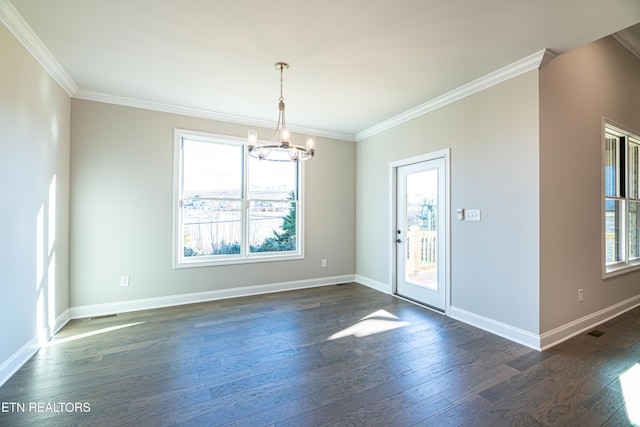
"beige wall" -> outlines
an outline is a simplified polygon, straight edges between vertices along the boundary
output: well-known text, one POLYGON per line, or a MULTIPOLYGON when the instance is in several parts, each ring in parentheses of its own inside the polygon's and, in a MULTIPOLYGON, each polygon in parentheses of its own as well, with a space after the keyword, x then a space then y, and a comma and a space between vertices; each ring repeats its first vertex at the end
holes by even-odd
POLYGON ((601 200, 601 121, 604 116, 640 133, 640 61, 613 38, 609 37, 561 55, 540 71, 540 104, 541 232, 540 240, 541 258, 541 329, 543 333, 616 304, 640 294, 640 273, 633 273, 605 280, 602 279, 601 200), (584 289, 584 303, 577 303, 578 288, 584 289))
MULTIPOLYGON (((247 131, 245 126, 146 110, 73 99, 72 104, 71 269, 72 307, 191 293, 353 274, 355 267, 355 239, 353 229, 355 213, 355 143, 322 138, 317 139, 317 156, 306 164, 305 193, 305 260, 180 269, 172 269, 172 212, 174 128, 178 128, 244 137, 247 131), (131 287, 121 288, 118 281, 122 275, 131 276, 131 287), (321 268, 321 259, 328 259, 328 268, 321 268)), ((265 135, 270 130, 259 130, 265 135)))
POLYGON ((536 69, 357 143, 356 274, 384 284, 389 284, 390 225, 389 220, 389 163, 395 161, 447 148, 451 148, 451 236, 451 266, 452 306, 535 334, 539 327, 539 253, 538 236, 539 232, 538 102, 538 73, 536 69), (482 222, 460 222, 455 219, 456 208, 481 208, 482 222))
POLYGON ((37 335, 49 336, 55 328, 55 319, 69 307, 68 247, 69 217, 69 142, 70 98, 12 35, 0 24, 0 50, 2 57, 0 69, 0 200, 0 323, 4 326, 0 337, 0 367, 12 355, 22 349, 29 356, 25 346, 37 344, 37 335))

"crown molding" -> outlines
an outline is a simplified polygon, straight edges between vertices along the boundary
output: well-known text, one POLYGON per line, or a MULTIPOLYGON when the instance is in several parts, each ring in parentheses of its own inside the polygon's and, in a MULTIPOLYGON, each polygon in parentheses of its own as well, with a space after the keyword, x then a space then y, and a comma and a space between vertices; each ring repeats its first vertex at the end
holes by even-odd
POLYGON ((614 38, 637 57, 640 58, 640 36, 628 29, 626 29, 619 32, 613 34, 614 38))
POLYGON ((44 69, 61 87, 69 96, 73 96, 78 89, 76 84, 41 41, 18 12, 9 0, 0 0, 0 20, 5 26, 27 50, 40 64, 44 69))
MULTIPOLYGON (((86 100, 183 115, 258 127, 275 128, 275 122, 254 118, 217 112, 209 110, 151 101, 117 96, 84 90, 79 88, 18 12, 9 0, 0 0, 0 21, 22 44, 70 97, 86 100)), ((538 52, 442 95, 371 127, 355 134, 313 129, 304 127, 290 126, 291 131, 352 142, 362 140, 377 134, 432 111, 529 71, 542 67, 558 55, 547 48, 538 52)), ((640 58, 640 40, 628 31, 623 31, 613 35, 617 40, 640 58)))
POLYGON ((537 69, 545 65, 558 55, 549 49, 545 49, 538 52, 484 76, 453 90, 404 112, 358 133, 354 136, 357 142, 389 129, 466 97, 527 72, 537 69))
MULTIPOLYGON (((113 95, 79 89, 73 96, 74 99, 78 99, 105 103, 162 112, 219 121, 264 128, 275 129, 277 123, 272 121, 224 113, 217 112, 209 110, 172 104, 113 95)), ((288 128, 293 132, 324 137, 346 141, 355 142, 354 135, 352 134, 289 125, 288 128)))
MULTIPOLYGON (((44 69, 61 87, 70 97, 74 98, 158 111, 227 122, 265 128, 275 128, 276 122, 222 113, 201 109, 151 101, 116 96, 79 89, 77 85, 38 37, 9 0, 0 0, 0 21, 38 62, 44 69)), ((344 133, 293 126, 289 126, 290 130, 297 133, 312 134, 317 136, 353 142, 355 141, 353 134, 344 133)))

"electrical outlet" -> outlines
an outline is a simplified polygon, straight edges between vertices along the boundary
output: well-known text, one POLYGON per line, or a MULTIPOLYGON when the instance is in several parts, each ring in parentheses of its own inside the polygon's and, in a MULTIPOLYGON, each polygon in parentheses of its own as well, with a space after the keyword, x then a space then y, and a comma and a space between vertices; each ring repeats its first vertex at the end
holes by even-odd
POLYGON ((321 263, 321 267, 326 268, 327 266, 327 259, 322 259, 321 263))
POLYGON ((579 303, 583 302, 583 289, 579 289, 578 292, 578 301, 579 303))
POLYGON ((123 287, 128 287, 129 285, 130 280, 130 276, 121 276, 120 281, 120 286, 123 287))

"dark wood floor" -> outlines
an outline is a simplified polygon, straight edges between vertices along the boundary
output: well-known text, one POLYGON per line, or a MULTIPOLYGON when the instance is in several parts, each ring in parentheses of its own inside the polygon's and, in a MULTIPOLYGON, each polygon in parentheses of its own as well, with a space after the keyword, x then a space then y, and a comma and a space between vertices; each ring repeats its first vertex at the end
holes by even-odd
POLYGON ((412 304, 356 284, 342 285, 123 314, 113 317, 71 321, 52 341, 21 368, 0 390, 0 402, 6 410, 8 404, 23 404, 24 412, 14 405, 13 412, 0 413, 0 426, 38 425, 43 426, 162 426, 179 425, 266 426, 445 426, 454 425, 487 426, 620 426, 633 425, 626 411, 640 411, 640 401, 626 403, 619 377, 640 363, 640 309, 635 309, 597 328, 607 334, 597 337, 583 334, 542 354, 412 304))

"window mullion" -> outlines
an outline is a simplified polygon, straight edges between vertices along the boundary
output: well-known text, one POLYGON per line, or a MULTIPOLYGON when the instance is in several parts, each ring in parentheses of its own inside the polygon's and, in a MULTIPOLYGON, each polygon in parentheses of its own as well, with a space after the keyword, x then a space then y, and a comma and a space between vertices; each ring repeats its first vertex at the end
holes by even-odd
POLYGON ((242 251, 242 257, 245 258, 250 254, 249 232, 250 218, 248 195, 249 195, 249 175, 248 148, 245 143, 243 146, 243 172, 242 203, 242 251))

